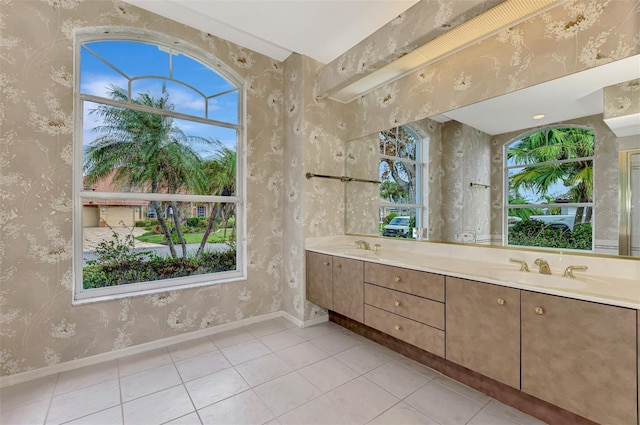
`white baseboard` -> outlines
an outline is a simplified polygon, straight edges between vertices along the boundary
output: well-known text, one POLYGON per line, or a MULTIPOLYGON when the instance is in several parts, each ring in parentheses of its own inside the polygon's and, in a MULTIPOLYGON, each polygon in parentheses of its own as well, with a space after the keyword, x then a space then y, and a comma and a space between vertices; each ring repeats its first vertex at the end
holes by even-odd
POLYGON ((11 375, 0 377, 0 388, 21 383, 87 366, 98 364, 107 361, 114 360, 128 356, 138 354, 211 335, 280 317, 284 318, 301 327, 306 327, 329 320, 328 316, 304 322, 283 311, 278 311, 233 322, 209 328, 195 331, 129 347, 74 360, 11 375))
POLYGON ((309 327, 318 324, 328 322, 330 316, 326 315, 309 320, 303 321, 299 319, 287 312, 282 311, 282 317, 297 325, 298 327, 303 328, 309 327))

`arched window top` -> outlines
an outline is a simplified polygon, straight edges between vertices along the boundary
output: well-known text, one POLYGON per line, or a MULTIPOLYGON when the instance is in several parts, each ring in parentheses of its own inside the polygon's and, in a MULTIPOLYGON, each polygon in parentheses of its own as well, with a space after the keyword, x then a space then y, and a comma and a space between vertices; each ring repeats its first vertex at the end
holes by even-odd
POLYGON ((109 31, 108 38, 86 37, 81 43, 79 51, 79 59, 82 64, 79 81, 79 90, 81 94, 106 99, 113 99, 112 93, 115 88, 121 89, 127 96, 129 102, 141 93, 147 93, 155 97, 159 96, 164 90, 169 94, 172 101, 172 110, 180 114, 214 121, 231 126, 239 125, 240 84, 233 82, 233 78, 224 75, 223 65, 216 61, 217 71, 180 47, 171 47, 170 43, 164 43, 154 37, 153 41, 145 40, 138 36, 135 40, 127 39, 127 31, 109 31))

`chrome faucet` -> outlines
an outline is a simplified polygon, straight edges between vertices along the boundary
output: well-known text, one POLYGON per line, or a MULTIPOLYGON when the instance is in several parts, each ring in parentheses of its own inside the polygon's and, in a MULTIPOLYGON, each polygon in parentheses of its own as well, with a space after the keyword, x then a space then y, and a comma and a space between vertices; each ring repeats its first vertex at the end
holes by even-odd
POLYGON ((519 263, 520 265, 520 271, 527 272, 529 272, 529 269, 527 264, 526 261, 519 259, 513 258, 509 258, 509 261, 512 262, 519 263))
POLYGON ((588 266, 576 265, 569 265, 565 270, 563 277, 574 278, 576 277, 573 274, 573 270, 579 270, 584 271, 588 270, 588 266))
POLYGON ((359 240, 355 242, 359 249, 370 250, 371 250, 371 248, 369 244, 365 241, 363 240, 359 240))
POLYGON ((551 275, 552 274, 549 266, 546 260, 542 259, 543 258, 539 258, 534 261, 535 265, 539 266, 539 273, 551 275))

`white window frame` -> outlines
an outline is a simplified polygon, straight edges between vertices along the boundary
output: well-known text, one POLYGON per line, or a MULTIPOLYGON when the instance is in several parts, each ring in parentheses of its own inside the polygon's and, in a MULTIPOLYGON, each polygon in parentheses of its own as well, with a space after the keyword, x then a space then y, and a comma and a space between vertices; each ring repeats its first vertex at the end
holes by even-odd
POLYGON ((508 165, 507 151, 510 145, 517 141, 532 134, 554 128, 580 128, 590 130, 596 133, 593 128, 576 125, 567 124, 558 126, 548 126, 540 128, 535 131, 530 131, 510 140, 503 145, 503 218, 502 222, 503 232, 503 241, 502 245, 508 247, 520 247, 552 251, 585 252, 593 252, 595 243, 595 213, 592 217, 592 245, 591 250, 584 250, 536 246, 528 246, 509 244, 508 235, 508 213, 510 209, 537 208, 557 208, 580 207, 591 207, 593 212, 595 207, 595 202, 577 203, 559 203, 537 204, 519 204, 509 205, 509 170, 544 165, 575 162, 579 162, 587 160, 592 162, 592 166, 595 170, 595 156, 584 157, 553 161, 515 165, 508 165))
MULTIPOLYGON (((182 40, 153 31, 123 27, 94 27, 88 28, 76 29, 74 33, 74 148, 73 171, 73 270, 72 303, 76 305, 89 303, 205 286, 229 282, 247 280, 246 250, 246 181, 245 177, 246 161, 245 155, 246 139, 245 119, 246 115, 246 88, 244 80, 234 71, 211 54, 182 40), (238 122, 234 126, 207 118, 204 122, 236 129, 236 196, 214 196, 148 193, 143 194, 85 191, 83 187, 83 160, 82 156, 83 118, 83 101, 96 101, 102 104, 114 104, 113 100, 80 93, 80 51, 83 43, 94 41, 137 41, 162 46, 175 50, 204 64, 235 86, 238 91, 238 122), (104 288, 84 289, 82 268, 83 262, 83 252, 82 203, 83 197, 125 200, 130 199, 143 200, 195 202, 222 202, 235 204, 236 228, 236 270, 146 282, 140 282, 104 288)), ((203 121, 202 118, 172 112, 174 116, 182 116, 191 121, 203 121)))
MULTIPOLYGON (((416 142, 416 147, 415 160, 393 156, 385 155, 379 152, 378 157, 378 167, 383 159, 388 159, 414 165, 416 165, 415 185, 416 195, 416 204, 404 204, 389 202, 379 203, 379 210, 383 208, 415 209, 416 219, 416 228, 422 228, 423 226, 423 182, 424 163, 421 161, 423 149, 423 138, 419 136, 415 130, 406 124, 397 126, 402 127, 413 137, 416 142)), ((412 235, 408 235, 408 238, 412 238, 412 235)))

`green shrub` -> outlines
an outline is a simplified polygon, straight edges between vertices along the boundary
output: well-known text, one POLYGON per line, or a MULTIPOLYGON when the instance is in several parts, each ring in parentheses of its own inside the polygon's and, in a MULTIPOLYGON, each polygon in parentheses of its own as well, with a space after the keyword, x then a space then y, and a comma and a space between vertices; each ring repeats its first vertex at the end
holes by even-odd
POLYGON ((550 225, 538 220, 525 220, 512 226, 508 232, 508 241, 509 245, 573 249, 588 250, 592 250, 592 227, 591 223, 578 224, 573 232, 557 228, 552 228, 550 225))
POLYGON ((200 258, 184 258, 161 257, 154 254, 149 254, 145 257, 130 261, 112 262, 101 264, 92 263, 83 268, 83 284, 85 289, 113 286, 132 283, 182 277, 186 276, 236 270, 236 252, 234 248, 224 252, 204 252, 200 258))
POLYGON ((151 226, 151 224, 149 220, 145 220, 147 221, 136 221, 135 223, 135 227, 141 227, 145 228, 151 226))
POLYGON ((197 217, 190 217, 186 219, 186 222, 187 226, 192 227, 199 227, 201 219, 197 217))

